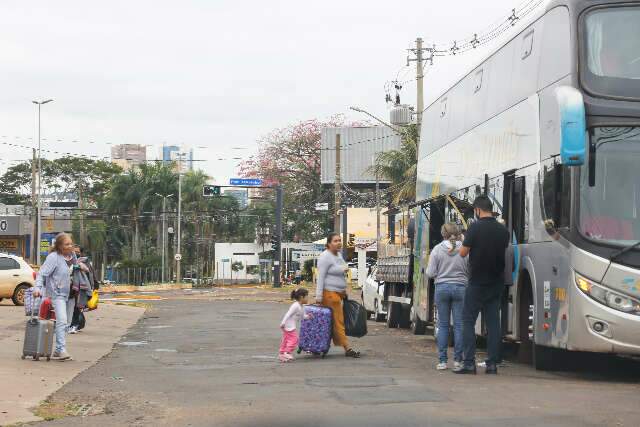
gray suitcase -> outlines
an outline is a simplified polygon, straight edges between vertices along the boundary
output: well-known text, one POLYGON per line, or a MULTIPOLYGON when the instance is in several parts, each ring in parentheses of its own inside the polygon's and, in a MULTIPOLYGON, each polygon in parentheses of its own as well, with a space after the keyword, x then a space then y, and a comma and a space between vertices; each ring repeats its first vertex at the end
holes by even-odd
POLYGON ((46 357, 47 361, 51 359, 55 329, 55 321, 49 320, 45 320, 34 317, 32 312, 31 318, 26 322, 26 327, 22 358, 31 357, 38 362, 40 357, 46 357))

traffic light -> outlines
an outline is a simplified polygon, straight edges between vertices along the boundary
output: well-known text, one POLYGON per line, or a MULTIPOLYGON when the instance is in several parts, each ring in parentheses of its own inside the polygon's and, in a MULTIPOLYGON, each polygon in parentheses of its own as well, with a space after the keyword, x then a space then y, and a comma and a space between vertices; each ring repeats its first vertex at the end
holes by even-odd
POLYGON ((352 248, 355 247, 355 234, 351 233, 348 234, 348 239, 347 246, 348 248, 352 248))
POLYGON ((278 251, 280 246, 280 240, 276 234, 272 234, 271 237, 271 250, 276 251, 278 251))
POLYGON ((210 185, 204 185, 203 188, 203 194, 202 192, 203 197, 211 197, 220 196, 221 194, 221 188, 220 186, 210 185))

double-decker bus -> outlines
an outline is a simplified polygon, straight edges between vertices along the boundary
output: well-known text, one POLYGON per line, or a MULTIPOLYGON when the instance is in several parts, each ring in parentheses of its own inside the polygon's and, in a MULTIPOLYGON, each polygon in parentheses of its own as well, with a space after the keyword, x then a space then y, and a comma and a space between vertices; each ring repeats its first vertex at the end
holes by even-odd
POLYGON ((555 0, 547 5, 523 30, 500 47, 429 106, 424 112, 419 153, 413 248, 412 284, 404 294, 396 293, 390 301, 411 303, 411 321, 420 325, 433 320, 433 292, 424 274, 430 248, 440 240, 439 229, 443 222, 453 220, 464 223, 470 219, 470 205, 478 194, 487 194, 493 200, 496 213, 511 232, 513 257, 511 280, 503 305, 502 318, 504 338, 517 341, 539 370, 550 367, 557 349, 640 355, 640 1, 555 0))

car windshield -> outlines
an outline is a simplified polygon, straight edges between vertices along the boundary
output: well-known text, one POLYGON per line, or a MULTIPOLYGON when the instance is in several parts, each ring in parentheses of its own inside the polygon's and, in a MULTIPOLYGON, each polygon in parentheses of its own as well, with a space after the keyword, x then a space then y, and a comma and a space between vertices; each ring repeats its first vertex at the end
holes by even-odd
POLYGON ((591 138, 596 147, 595 186, 589 186, 588 169, 586 163, 581 169, 580 230, 584 235, 592 239, 623 246, 633 243, 640 239, 640 167, 640 127, 602 127, 594 129, 591 138))

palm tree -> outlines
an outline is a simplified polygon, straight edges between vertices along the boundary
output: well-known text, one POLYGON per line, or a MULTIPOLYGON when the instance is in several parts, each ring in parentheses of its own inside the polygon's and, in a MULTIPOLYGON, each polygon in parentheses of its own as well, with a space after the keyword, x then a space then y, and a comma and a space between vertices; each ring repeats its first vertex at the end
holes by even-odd
POLYGON ((415 200, 417 171, 417 160, 418 148, 417 141, 418 137, 417 132, 417 127, 414 125, 409 125, 402 133, 400 149, 382 152, 377 155, 376 162, 369 170, 373 173, 383 178, 390 180, 392 184, 391 186, 392 202, 396 204, 407 201, 415 200))
POLYGON ((150 189, 145 175, 142 171, 144 168, 144 164, 140 169, 134 168, 123 174, 115 176, 112 185, 111 191, 106 198, 105 203, 108 213, 116 215, 122 215, 133 222, 133 229, 131 238, 129 240, 131 243, 131 259, 137 260, 141 258, 140 233, 141 215, 145 204, 150 194, 150 189))

